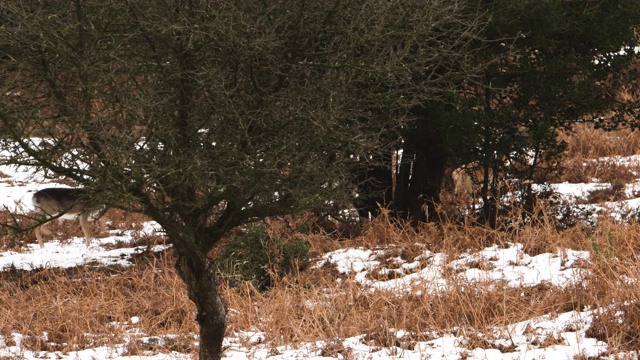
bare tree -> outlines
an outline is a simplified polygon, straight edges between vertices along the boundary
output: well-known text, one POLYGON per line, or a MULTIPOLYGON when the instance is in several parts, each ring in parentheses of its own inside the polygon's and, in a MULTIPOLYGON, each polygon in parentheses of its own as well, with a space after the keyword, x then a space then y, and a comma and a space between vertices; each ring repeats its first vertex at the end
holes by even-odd
POLYGON ((451 84, 469 76, 461 70, 477 24, 466 20, 461 1, 422 1, 396 2, 363 0, 344 3, 340 1, 261 2, 249 1, 103 1, 93 0, 68 2, 15 0, 0 4, 0 133, 8 140, 5 144, 11 155, 1 158, 1 163, 25 165, 76 181, 97 203, 146 214, 161 225, 177 252, 176 267, 196 308, 200 330, 200 359, 217 359, 221 356, 226 314, 208 253, 230 229, 269 216, 325 207, 331 202, 349 198, 353 193, 353 176, 387 145, 380 136, 403 119, 408 108, 426 99, 435 99, 450 91, 451 84), (46 147, 37 138, 46 138, 46 147))

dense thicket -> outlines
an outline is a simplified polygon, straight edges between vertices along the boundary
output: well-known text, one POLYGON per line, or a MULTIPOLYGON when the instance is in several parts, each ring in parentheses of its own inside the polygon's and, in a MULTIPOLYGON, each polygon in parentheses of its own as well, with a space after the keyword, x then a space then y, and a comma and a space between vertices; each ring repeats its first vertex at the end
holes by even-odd
POLYGON ((220 358, 226 312, 219 296, 209 252, 230 229, 268 216, 320 208, 352 196, 355 182, 373 162, 383 159, 407 115, 415 108, 450 97, 464 80, 474 79, 479 61, 470 62, 478 48, 481 21, 462 1, 414 1, 390 2, 381 0, 268 2, 244 1, 15 1, 3 1, 0 12, 0 131, 7 140, 1 163, 25 165, 44 170, 52 176, 69 178, 86 187, 90 195, 109 206, 145 213, 160 224, 174 245, 178 257, 176 267, 196 305, 200 327, 200 359, 220 358))
MULTIPOLYGON (((637 59, 638 31, 640 23, 640 3, 635 1, 588 1, 486 0, 478 2, 478 13, 484 14, 486 23, 480 34, 486 41, 473 55, 478 65, 485 64, 479 78, 457 84, 458 91, 452 97, 417 104, 411 108, 412 120, 398 130, 402 139, 403 161, 397 170, 395 193, 391 195, 393 173, 387 168, 372 168, 368 175, 376 179, 375 191, 388 190, 386 196, 370 197, 366 203, 368 210, 375 210, 377 203, 387 204, 400 217, 417 222, 436 218, 436 207, 446 170, 475 161, 486 171, 521 180, 544 180, 547 174, 556 172, 559 158, 565 146, 557 138, 558 129, 570 129, 576 122, 590 122, 610 128, 629 125, 638 127, 638 99, 619 97, 620 90, 637 78, 637 72, 627 71, 637 59)), ((479 220, 495 227, 499 198, 498 183, 492 183, 487 175, 481 194, 485 206, 479 220)), ((525 207, 532 205, 526 195, 523 200, 525 207)), ((526 185, 523 194, 531 193, 526 185)), ((372 195, 375 189, 366 189, 372 195)))

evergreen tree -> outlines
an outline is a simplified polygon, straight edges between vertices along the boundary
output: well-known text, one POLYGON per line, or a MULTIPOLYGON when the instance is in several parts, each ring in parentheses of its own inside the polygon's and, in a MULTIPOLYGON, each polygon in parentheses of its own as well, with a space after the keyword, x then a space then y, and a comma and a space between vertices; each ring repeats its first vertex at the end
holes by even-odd
MULTIPOLYGON (((487 42, 475 53, 478 64, 487 64, 478 80, 458 83, 458 92, 453 96, 419 104, 412 108, 413 121, 398 130, 402 139, 403 159, 397 175, 396 194, 370 198, 370 209, 374 203, 387 204, 400 216, 413 222, 426 221, 428 215, 434 215, 447 165, 458 165, 476 161, 486 169, 524 179, 532 179, 540 170, 553 171, 564 145, 557 140, 557 129, 569 129, 577 122, 594 122, 610 128, 626 124, 637 126, 638 104, 634 102, 620 102, 615 95, 621 86, 633 80, 633 73, 626 70, 638 56, 632 49, 638 42, 638 27, 640 20, 640 2, 631 1, 501 0, 487 0, 480 2, 480 12, 486 14, 487 25, 482 33, 487 42)), ((483 222, 496 226, 497 192, 486 177, 482 192, 485 208, 483 222)), ((389 170, 376 171, 378 189, 390 189, 392 176, 389 170)))

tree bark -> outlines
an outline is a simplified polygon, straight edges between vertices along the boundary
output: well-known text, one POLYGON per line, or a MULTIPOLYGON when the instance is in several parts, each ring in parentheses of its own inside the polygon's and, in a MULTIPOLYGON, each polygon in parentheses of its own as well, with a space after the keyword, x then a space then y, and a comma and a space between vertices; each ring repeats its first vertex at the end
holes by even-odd
POLYGON ((176 247, 178 258, 176 262, 176 269, 186 285, 189 298, 196 304, 197 312, 196 319, 200 327, 199 360, 214 360, 221 359, 223 342, 226 324, 226 309, 219 293, 215 277, 215 268, 212 261, 203 254, 194 254, 193 251, 187 252, 182 251, 176 247))
POLYGON ((412 225, 416 226, 419 222, 437 221, 436 206, 440 201, 440 191, 444 177, 448 154, 445 131, 446 124, 445 111, 439 103, 430 108, 420 106, 411 110, 415 118, 410 124, 404 135, 403 158, 400 168, 394 202, 394 206, 400 216, 405 219, 410 220, 412 225))
POLYGON ((361 216, 378 215, 379 206, 388 208, 392 216, 410 221, 413 226, 417 226, 420 222, 437 221, 436 205, 440 202, 440 192, 450 151, 447 134, 450 119, 445 104, 432 104, 432 107, 417 106, 412 110, 413 120, 407 125, 407 129, 403 132, 402 158, 397 170, 395 186, 395 192, 391 192, 392 186, 391 156, 383 158, 382 163, 387 165, 372 168, 361 174, 357 179, 361 196, 356 202, 361 216))

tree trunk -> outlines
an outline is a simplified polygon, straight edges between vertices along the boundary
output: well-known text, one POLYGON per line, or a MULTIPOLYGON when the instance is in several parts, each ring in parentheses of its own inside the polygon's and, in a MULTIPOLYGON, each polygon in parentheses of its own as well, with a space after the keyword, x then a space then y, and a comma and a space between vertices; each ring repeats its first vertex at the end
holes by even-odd
POLYGON ((434 108, 416 107, 412 111, 415 118, 404 134, 403 157, 400 168, 394 202, 394 206, 401 217, 411 221, 414 226, 420 222, 437 221, 436 206, 440 201, 440 192, 448 157, 448 151, 446 147, 446 138, 443 127, 446 122, 445 113, 441 105, 434 105, 434 108))
POLYGON ((438 220, 436 209, 436 204, 440 203, 440 192, 445 170, 444 165, 446 161, 444 155, 440 156, 436 152, 423 150, 416 153, 413 165, 412 179, 409 185, 408 194, 407 212, 412 225, 416 226, 419 222, 434 221, 438 220))
POLYGON ((196 305, 197 309, 196 318, 200 328, 199 360, 209 360, 220 359, 222 354, 222 345, 225 333, 226 319, 226 309, 219 293, 215 277, 215 269, 212 261, 203 254, 198 254, 193 251, 185 251, 176 246, 178 257, 176 264, 177 271, 187 286, 188 296, 196 305))
POLYGON ((403 219, 410 220, 414 226, 421 222, 432 221, 437 221, 436 204, 440 203, 440 192, 450 151, 447 134, 452 118, 445 105, 436 103, 429 107, 417 106, 411 111, 414 119, 407 127, 403 134, 402 157, 396 176, 395 191, 392 198, 392 185, 391 156, 382 158, 383 163, 388 165, 369 169, 357 178, 360 196, 356 203, 361 216, 378 215, 378 204, 389 208, 391 215, 403 219))

